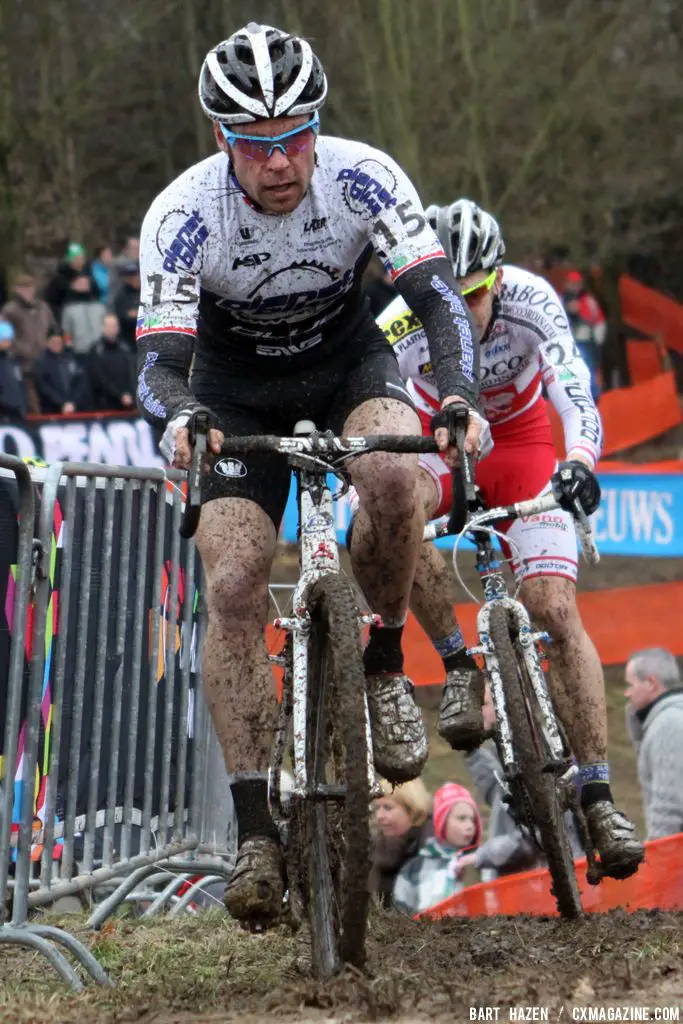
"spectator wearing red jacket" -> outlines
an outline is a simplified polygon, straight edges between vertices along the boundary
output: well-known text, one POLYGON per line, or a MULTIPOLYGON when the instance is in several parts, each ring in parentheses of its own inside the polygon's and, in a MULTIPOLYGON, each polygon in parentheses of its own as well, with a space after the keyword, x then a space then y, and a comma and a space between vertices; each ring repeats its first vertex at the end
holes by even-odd
POLYGON ((600 392, 599 372, 601 359, 600 350, 605 341, 607 330, 606 318, 596 298, 588 291, 582 274, 577 271, 568 271, 565 280, 563 294, 563 301, 574 337, 581 355, 590 372, 593 397, 596 402, 600 392))

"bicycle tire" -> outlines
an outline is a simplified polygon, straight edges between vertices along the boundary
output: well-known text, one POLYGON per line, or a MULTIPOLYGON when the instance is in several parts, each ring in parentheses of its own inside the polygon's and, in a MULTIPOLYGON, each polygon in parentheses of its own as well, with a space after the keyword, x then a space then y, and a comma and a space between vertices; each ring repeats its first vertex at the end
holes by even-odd
POLYGON ((306 605, 312 622, 309 643, 308 701, 306 758, 309 783, 344 782, 345 794, 341 815, 339 805, 325 800, 300 799, 296 806, 296 839, 299 849, 299 883, 310 926, 312 970, 318 978, 330 978, 345 962, 361 968, 365 961, 365 940, 369 902, 369 796, 365 710, 365 679, 356 602, 351 584, 344 576, 328 575, 316 582, 310 589, 306 605))
POLYGON ((543 772, 543 762, 548 756, 541 726, 540 710, 521 654, 516 650, 511 636, 514 626, 505 607, 492 607, 490 618, 490 635, 496 651, 504 689, 515 757, 520 769, 519 778, 510 781, 513 797, 520 801, 538 831, 552 880, 552 890, 560 915, 569 920, 582 916, 583 912, 571 848, 564 826, 564 811, 557 787, 557 778, 553 773, 543 772))

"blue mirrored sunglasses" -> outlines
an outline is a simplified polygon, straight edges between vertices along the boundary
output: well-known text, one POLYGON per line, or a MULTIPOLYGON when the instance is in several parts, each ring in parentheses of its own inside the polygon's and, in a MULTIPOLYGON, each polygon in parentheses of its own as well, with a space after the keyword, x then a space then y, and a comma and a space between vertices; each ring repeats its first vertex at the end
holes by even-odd
POLYGON ((223 124, 219 123, 222 134, 229 145, 247 159, 257 160, 263 162, 270 158, 275 149, 279 149, 286 156, 292 156, 304 151, 310 147, 319 130, 319 114, 318 112, 306 123, 287 132, 274 136, 257 136, 233 132, 223 124))

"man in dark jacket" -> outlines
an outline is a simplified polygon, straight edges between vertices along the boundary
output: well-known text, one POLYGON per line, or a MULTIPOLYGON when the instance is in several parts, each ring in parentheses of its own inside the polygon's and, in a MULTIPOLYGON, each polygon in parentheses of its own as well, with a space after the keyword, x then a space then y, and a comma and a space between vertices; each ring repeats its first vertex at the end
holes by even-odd
POLYGON ((0 416, 7 417, 23 418, 28 410, 28 405, 21 367, 18 361, 12 353, 12 349, 14 337, 14 329, 12 324, 0 315, 0 416))
POLYGON ((90 353, 87 362, 87 371, 96 409, 117 410, 133 408, 136 382, 136 370, 132 355, 121 339, 119 333, 119 321, 115 314, 108 313, 104 319, 102 336, 90 353))
POLYGON ((114 311, 118 317, 120 328, 120 336, 131 352, 136 350, 135 336, 140 300, 140 278, 139 263, 132 261, 120 267, 121 284, 114 301, 114 311))
POLYGON ((70 414, 87 407, 86 398, 86 386, 82 367, 71 351, 65 351, 64 336, 54 329, 48 338, 45 350, 37 360, 35 366, 35 379, 43 414, 70 414))

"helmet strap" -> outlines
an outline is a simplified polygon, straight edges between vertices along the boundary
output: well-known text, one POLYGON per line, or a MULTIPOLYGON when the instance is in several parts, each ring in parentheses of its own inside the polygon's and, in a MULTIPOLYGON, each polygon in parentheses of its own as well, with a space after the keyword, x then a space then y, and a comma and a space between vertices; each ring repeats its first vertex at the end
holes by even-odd
POLYGON ((492 303, 492 311, 490 319, 486 329, 483 334, 481 339, 480 344, 485 344, 488 340, 495 322, 500 314, 501 308, 501 300, 498 295, 494 295, 492 303))

